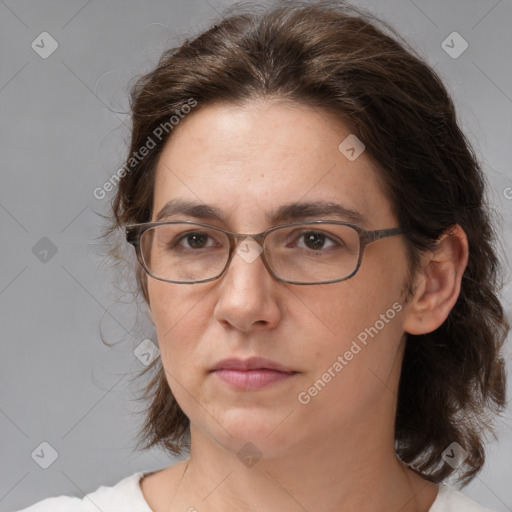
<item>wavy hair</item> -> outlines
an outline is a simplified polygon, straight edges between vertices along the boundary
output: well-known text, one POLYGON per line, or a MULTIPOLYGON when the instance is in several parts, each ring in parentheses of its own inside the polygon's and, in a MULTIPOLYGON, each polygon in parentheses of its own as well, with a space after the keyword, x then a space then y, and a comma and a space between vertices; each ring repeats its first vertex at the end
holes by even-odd
MULTIPOLYGON (((232 6, 209 29, 164 52, 155 68, 137 79, 131 90, 131 142, 124 173, 111 200, 108 225, 101 236, 114 241, 114 232, 128 224, 151 220, 156 163, 172 130, 166 132, 144 158, 134 162, 133 156, 172 115, 177 115, 191 98, 198 103, 194 111, 214 101, 241 105, 250 100, 270 98, 317 107, 339 119, 366 145, 366 151, 382 178, 399 223, 407 229, 406 241, 411 274, 418 270, 421 252, 434 249, 441 235, 457 224, 465 231, 469 244, 469 261, 462 278, 460 296, 445 322, 435 331, 422 335, 408 335, 399 387, 395 427, 395 454, 425 479, 438 483, 455 473, 464 486, 472 480, 484 465, 484 434, 493 431, 493 417, 505 408, 505 364, 499 352, 509 330, 498 295, 502 282, 497 249, 497 237, 485 195, 485 178, 473 149, 458 125, 453 102, 439 77, 391 27, 366 12, 341 2, 314 2, 286 1, 270 6, 232 6), (455 441, 469 453, 462 465, 455 469, 442 461, 443 451, 455 441)), ((188 446, 189 421, 170 391, 160 359, 143 371, 155 370, 141 398, 149 403, 139 437, 144 449, 157 445, 177 456, 188 446)), ((135 266, 137 293, 141 292, 148 305, 147 276, 140 265, 135 266)), ((128 245, 124 240, 113 242, 108 256, 121 262, 128 245)))

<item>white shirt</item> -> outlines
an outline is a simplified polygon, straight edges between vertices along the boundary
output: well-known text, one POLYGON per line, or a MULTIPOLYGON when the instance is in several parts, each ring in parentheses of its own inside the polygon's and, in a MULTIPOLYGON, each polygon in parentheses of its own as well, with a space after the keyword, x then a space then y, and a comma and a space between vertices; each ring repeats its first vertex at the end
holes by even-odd
MULTIPOLYGON (((66 496, 52 497, 45 499, 17 512, 96 512, 100 511, 105 512, 153 512, 144 498, 140 485, 140 480, 152 471, 138 472, 122 480, 112 487, 101 486, 95 491, 86 495, 82 498, 66 496)), ((493 512, 475 501, 448 485, 440 483, 438 494, 429 512, 493 512)))

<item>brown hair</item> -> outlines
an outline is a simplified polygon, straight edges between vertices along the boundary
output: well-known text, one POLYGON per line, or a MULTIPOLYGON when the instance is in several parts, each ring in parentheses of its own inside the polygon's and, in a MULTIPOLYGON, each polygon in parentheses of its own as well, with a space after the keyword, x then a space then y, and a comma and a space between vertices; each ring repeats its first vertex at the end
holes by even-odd
MULTIPOLYGON (((339 2, 285 2, 263 9, 253 5, 245 12, 227 12, 208 30, 176 47, 165 51, 155 69, 138 79, 131 91, 132 128, 128 170, 123 175, 111 204, 111 221, 103 236, 110 238, 118 227, 151 220, 155 169, 164 144, 172 134, 170 128, 140 162, 129 160, 173 115, 180 116, 185 103, 196 100, 195 112, 208 103, 221 101, 238 104, 257 98, 275 98, 318 107, 341 120, 366 146, 366 150, 380 172, 399 223, 409 231, 406 237, 411 274, 418 270, 419 256, 425 250, 434 248, 439 237, 457 223, 464 229, 469 241, 469 261, 462 279, 460 296, 446 321, 436 331, 419 336, 408 334, 399 389, 395 429, 396 454, 424 478, 439 483, 456 470, 442 460, 442 452, 453 442, 458 442, 469 454, 457 471, 463 486, 473 479, 484 464, 484 431, 493 432, 492 417, 505 406, 505 372, 500 350, 509 328, 496 293, 501 285, 495 235, 484 193, 484 176, 470 144, 458 126, 453 103, 437 74, 386 24, 367 13, 339 2)), ((170 391, 159 357, 144 373, 152 368, 156 371, 141 397, 150 403, 140 435, 145 449, 156 445, 173 454, 180 455, 187 444, 189 421, 170 391)), ((136 265, 137 289, 149 304, 144 269, 136 265)), ((123 239, 109 253, 119 261, 127 245, 123 239)))

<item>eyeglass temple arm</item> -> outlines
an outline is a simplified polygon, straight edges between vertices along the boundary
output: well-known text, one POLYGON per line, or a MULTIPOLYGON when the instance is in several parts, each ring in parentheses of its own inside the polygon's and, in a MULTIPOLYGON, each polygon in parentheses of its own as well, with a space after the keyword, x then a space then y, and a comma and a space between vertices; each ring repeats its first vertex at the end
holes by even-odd
POLYGON ((126 238, 127 242, 135 246, 138 245, 139 240, 139 236, 140 231, 139 227, 135 225, 136 226, 127 226, 125 230, 126 238))
POLYGON ((385 238, 405 233, 407 231, 401 227, 385 229, 370 231, 366 231, 366 239, 367 243, 369 243, 385 238))
MULTIPOLYGON (((406 233, 405 229, 401 227, 384 229, 365 232, 365 239, 367 243, 369 243, 388 237, 406 233)), ((127 226, 125 230, 127 242, 135 246, 138 244, 140 230, 140 226, 134 225, 136 226, 127 226)), ((242 239, 248 235, 230 233, 229 237, 237 244, 242 239)), ((252 235, 253 239, 261 245, 265 235, 262 233, 257 235, 252 235)))

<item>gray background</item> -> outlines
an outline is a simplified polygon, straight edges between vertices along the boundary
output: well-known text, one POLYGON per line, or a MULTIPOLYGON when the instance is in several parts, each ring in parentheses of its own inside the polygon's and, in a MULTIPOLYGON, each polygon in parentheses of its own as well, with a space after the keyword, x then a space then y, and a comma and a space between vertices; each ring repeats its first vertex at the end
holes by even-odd
MULTIPOLYGON (((157 469, 175 462, 158 451, 135 452, 135 434, 141 419, 134 413, 142 407, 133 400, 142 382, 130 380, 145 366, 132 353, 145 337, 157 340, 138 305, 119 303, 117 290, 112 283, 114 274, 97 253, 96 239, 107 200, 98 200, 92 195, 123 163, 128 135, 126 90, 131 78, 152 68, 163 48, 188 32, 205 28, 228 2, 197 0, 156 1, 97 0, 49 1, 0 0, 0 156, 1 176, 0 199, 0 301, 1 321, 0 396, 0 510, 16 510, 48 496, 67 494, 80 496, 102 485, 112 485, 136 471, 157 469), (58 459, 47 469, 42 469, 30 455, 45 440, 58 452, 58 459), (59 43, 55 53, 43 60, 30 45, 45 30, 59 43), (106 339, 117 344, 109 349, 100 339, 100 327, 106 339)), ((355 2, 391 22, 441 74, 455 98, 459 118, 487 171, 492 205, 503 218, 504 250, 508 256, 511 237, 512 188, 512 92, 510 58, 512 43, 512 4, 510 0, 368 0, 355 2), (467 50, 455 60, 444 51, 440 43, 455 30, 470 44, 467 50)), ((510 408, 499 422, 499 440, 488 444, 488 463, 481 474, 464 492, 496 511, 512 511, 512 434, 510 408)), ((511 285, 505 289, 505 307, 510 316, 511 285)), ((511 364, 511 339, 506 347, 509 375, 511 364)))

